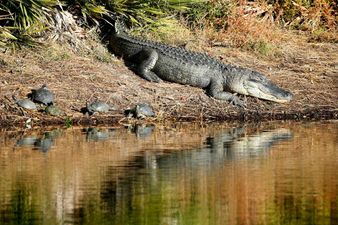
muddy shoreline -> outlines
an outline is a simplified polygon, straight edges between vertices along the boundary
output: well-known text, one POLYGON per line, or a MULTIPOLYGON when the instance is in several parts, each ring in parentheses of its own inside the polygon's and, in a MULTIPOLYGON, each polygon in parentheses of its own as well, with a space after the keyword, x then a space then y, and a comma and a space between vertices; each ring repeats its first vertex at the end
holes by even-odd
POLYGON ((34 126, 57 125, 92 125, 116 125, 130 123, 192 122, 257 121, 282 120, 338 120, 338 45, 334 43, 309 43, 302 37, 296 36, 296 43, 286 42, 282 44, 276 56, 260 56, 252 52, 234 48, 204 47, 203 52, 207 52, 212 57, 220 59, 226 63, 252 69, 262 73, 280 87, 293 93, 294 97, 289 103, 281 104, 266 101, 251 97, 239 96, 247 105, 246 109, 240 109, 226 102, 209 97, 203 89, 169 82, 152 83, 141 78, 127 68, 122 60, 109 53, 105 47, 98 45, 94 48, 96 53, 81 54, 74 52, 60 45, 52 45, 46 48, 38 49, 24 49, 17 52, 0 52, 0 124, 1 128, 10 127, 24 127, 29 123, 34 126), (67 114, 63 117, 51 117, 40 111, 25 111, 18 107, 12 97, 13 93, 19 99, 26 98, 32 89, 36 89, 47 83, 49 89, 55 94, 55 104, 67 114), (143 120, 127 119, 123 112, 140 103, 147 103, 153 107, 156 117, 143 120), (89 117, 82 114, 80 109, 97 99, 117 108, 116 111, 105 114, 95 114, 89 117))
POLYGON ((257 122, 274 121, 278 120, 283 121, 305 121, 338 120, 338 109, 322 108, 314 108, 312 109, 308 109, 296 112, 290 112, 264 113, 249 111, 243 111, 236 114, 224 115, 217 118, 213 118, 207 115, 196 116, 196 117, 191 116, 177 115, 177 117, 162 119, 154 117, 155 118, 138 119, 128 118, 122 114, 106 115, 81 116, 77 117, 55 117, 43 115, 37 116, 27 115, 23 116, 13 115, 1 115, 0 120, 0 128, 5 129, 16 127, 17 128, 49 126, 100 126, 122 126, 128 124, 139 124, 146 123, 159 124, 178 122, 197 122, 201 123, 220 122, 243 122, 248 123, 257 122))

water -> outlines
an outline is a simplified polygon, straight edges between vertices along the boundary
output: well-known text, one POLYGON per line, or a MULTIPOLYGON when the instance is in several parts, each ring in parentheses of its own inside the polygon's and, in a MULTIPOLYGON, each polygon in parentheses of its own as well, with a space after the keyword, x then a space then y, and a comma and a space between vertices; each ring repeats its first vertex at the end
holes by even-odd
POLYGON ((338 122, 316 123, 267 123, 252 125, 223 124, 202 126, 194 124, 190 125, 181 124, 167 127, 139 126, 131 128, 83 128, 12 131, 0 132, 0 224, 157 224, 315 224, 338 224, 338 122))

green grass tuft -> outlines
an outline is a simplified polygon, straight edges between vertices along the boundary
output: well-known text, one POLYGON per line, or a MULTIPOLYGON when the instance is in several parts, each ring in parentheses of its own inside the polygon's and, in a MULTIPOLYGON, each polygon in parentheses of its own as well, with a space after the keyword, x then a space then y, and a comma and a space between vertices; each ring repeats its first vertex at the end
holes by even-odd
POLYGON ((254 40, 250 41, 249 41, 247 45, 249 49, 259 54, 266 56, 272 55, 274 51, 274 46, 271 44, 262 40, 256 41, 252 41, 254 40))

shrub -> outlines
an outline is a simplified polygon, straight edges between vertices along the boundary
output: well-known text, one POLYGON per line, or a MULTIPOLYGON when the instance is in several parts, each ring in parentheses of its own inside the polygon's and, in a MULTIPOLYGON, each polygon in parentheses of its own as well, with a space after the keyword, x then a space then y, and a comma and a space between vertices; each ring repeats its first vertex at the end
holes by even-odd
POLYGON ((33 44, 36 37, 41 36, 47 30, 53 30, 63 31, 64 29, 55 29, 56 26, 64 26, 68 24, 60 22, 60 11, 64 10, 77 16, 77 25, 84 25, 89 27, 97 26, 110 16, 124 16, 129 24, 146 27, 147 29, 156 30, 161 32, 166 30, 162 28, 167 24, 168 30, 177 24, 176 18, 180 18, 187 22, 190 28, 212 30, 221 34, 235 32, 232 36, 240 38, 233 41, 237 47, 246 43, 245 37, 261 38, 263 42, 268 32, 263 32, 263 36, 256 30, 267 29, 279 24, 294 29, 309 30, 313 32, 317 30, 337 30, 338 6, 334 0, 257 0, 253 1, 241 0, 153 0, 38 0, 0 0, 0 46, 16 44, 33 44))
POLYGON ((7 44, 9 42, 20 42, 31 43, 31 38, 39 34, 48 27, 48 20, 50 17, 50 12, 53 8, 61 3, 57 0, 8 0, 0 2, 0 44, 3 45, 7 44))
POLYGON ((310 30, 314 30, 320 27, 324 27, 328 29, 336 29, 338 15, 337 14, 338 7, 334 0, 268 0, 269 3, 273 4, 274 8, 274 14, 277 19, 284 25, 290 26, 295 29, 310 30))
POLYGON ((205 28, 205 26, 211 26, 217 30, 223 29, 227 27, 228 18, 231 13, 233 9, 237 4, 236 1, 218 0, 212 0, 201 3, 198 3, 184 14, 184 17, 191 26, 195 28, 205 28))
POLYGON ((198 2, 201 0, 158 0, 154 1, 148 0, 143 0, 139 1, 133 0, 66 0, 62 1, 56 0, 0 0, 0 44, 3 45, 14 42, 27 43, 27 40, 33 40, 34 37, 41 35, 43 31, 47 30, 56 24, 60 25, 65 24, 59 21, 55 22, 55 20, 60 20, 60 17, 56 18, 59 13, 53 13, 57 10, 66 10, 77 16, 79 24, 89 26, 98 25, 102 18, 112 15, 124 16, 130 23, 139 25, 143 24, 155 24, 161 19, 185 10, 194 2, 198 2))

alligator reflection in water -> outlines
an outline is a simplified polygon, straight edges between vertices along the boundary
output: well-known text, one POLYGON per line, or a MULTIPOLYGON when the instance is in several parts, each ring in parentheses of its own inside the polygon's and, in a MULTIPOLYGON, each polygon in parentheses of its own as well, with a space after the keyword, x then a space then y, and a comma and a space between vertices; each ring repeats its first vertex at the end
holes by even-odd
POLYGON ((277 144, 282 141, 286 141, 292 138, 292 132, 288 129, 276 129, 259 133, 252 135, 247 135, 245 127, 238 127, 215 135, 215 136, 207 138, 205 147, 194 150, 173 152, 166 154, 158 154, 155 152, 147 151, 141 156, 136 157, 133 162, 129 162, 127 174, 124 173, 122 177, 114 180, 110 179, 116 174, 117 167, 109 167, 103 187, 101 191, 101 196, 102 200, 111 211, 115 212, 117 208, 124 204, 121 202, 128 202, 125 204, 132 204, 134 195, 139 195, 132 190, 143 190, 145 187, 134 187, 145 181, 143 185, 155 185, 158 181, 160 176, 167 178, 171 172, 173 168, 185 167, 198 168, 198 169, 205 168, 215 169, 215 167, 223 165, 228 161, 235 159, 248 159, 255 157, 263 156, 271 149, 273 145, 277 144), (146 182, 147 178, 137 178, 146 176, 151 180, 146 182), (159 175, 159 170, 164 174, 159 175))
POLYGON ((223 157, 229 158, 244 158, 260 156, 266 153, 275 144, 279 142, 284 140, 288 140, 292 138, 292 134, 290 130, 282 128, 269 131, 264 131, 260 133, 251 135, 245 135, 245 129, 242 127, 238 128, 235 128, 228 133, 219 134, 214 137, 209 139, 210 147, 212 151, 223 157))
POLYGON ((180 153, 154 157, 154 154, 148 153, 144 154, 144 158, 145 166, 150 168, 159 167, 163 164, 168 164, 169 167, 171 163, 176 163, 181 161, 187 164, 188 162, 198 167, 201 164, 215 165, 217 163, 224 163, 224 160, 241 159, 245 159, 263 156, 271 149, 274 144, 277 144, 282 141, 290 140, 292 137, 292 132, 288 129, 283 128, 260 132, 261 133, 247 135, 245 127, 236 127, 238 128, 233 128, 226 132, 219 133, 212 137, 207 138, 206 143, 207 147, 194 151, 188 151, 183 153, 184 157, 180 153), (159 161, 159 165, 155 166, 155 161, 159 161))

